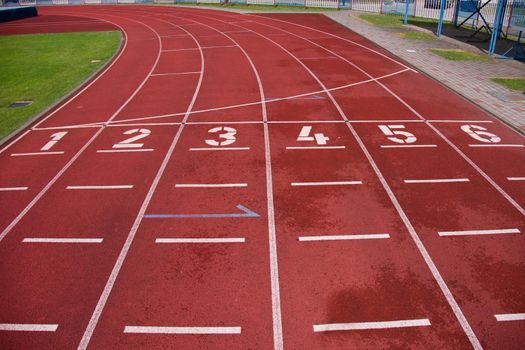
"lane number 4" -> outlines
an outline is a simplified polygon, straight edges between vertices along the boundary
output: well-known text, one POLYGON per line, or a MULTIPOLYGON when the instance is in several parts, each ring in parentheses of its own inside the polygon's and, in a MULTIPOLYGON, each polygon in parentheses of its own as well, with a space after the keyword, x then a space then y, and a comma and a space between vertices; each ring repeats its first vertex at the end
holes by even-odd
POLYGON ((312 137, 311 134, 312 126, 303 126, 297 138, 297 141, 314 141, 319 145, 326 145, 328 140, 331 140, 323 134, 321 133, 315 133, 312 137))

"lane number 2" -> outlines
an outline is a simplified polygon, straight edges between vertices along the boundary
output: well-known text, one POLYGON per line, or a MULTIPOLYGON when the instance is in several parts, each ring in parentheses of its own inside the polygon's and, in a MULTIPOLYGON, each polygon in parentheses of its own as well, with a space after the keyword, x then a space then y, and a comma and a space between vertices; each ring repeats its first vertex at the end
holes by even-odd
POLYGON ((311 134, 312 126, 303 126, 297 138, 297 141, 314 141, 319 145, 326 145, 328 140, 331 140, 323 134, 321 133, 315 133, 312 137, 311 134))
POLYGON ((388 139, 393 142, 400 144, 410 144, 416 142, 417 139, 416 136, 409 132, 404 130, 398 130, 401 129, 405 129, 405 125, 378 125, 379 129, 386 135, 389 136, 388 139))
POLYGON ((51 140, 44 145, 41 149, 41 151, 48 151, 61 139, 68 133, 66 130, 65 132, 61 132, 55 133, 51 135, 51 140))
POLYGON ((501 138, 494 134, 487 131, 487 129, 483 127, 475 125, 462 125, 461 130, 465 132, 470 136, 476 140, 481 142, 488 143, 497 143, 501 142, 501 138))
POLYGON ((213 134, 218 134, 216 138, 221 139, 218 141, 214 139, 206 139, 205 141, 207 145, 214 146, 225 146, 230 145, 236 142, 236 138, 237 130, 233 128, 229 127, 216 127, 209 130, 208 129, 208 133, 213 134))
POLYGON ((129 135, 138 134, 113 145, 113 148, 121 149, 130 148, 140 148, 144 146, 144 144, 142 143, 138 143, 134 142, 149 136, 152 132, 148 129, 139 128, 141 129, 134 129, 128 130, 123 133, 125 135, 129 135))

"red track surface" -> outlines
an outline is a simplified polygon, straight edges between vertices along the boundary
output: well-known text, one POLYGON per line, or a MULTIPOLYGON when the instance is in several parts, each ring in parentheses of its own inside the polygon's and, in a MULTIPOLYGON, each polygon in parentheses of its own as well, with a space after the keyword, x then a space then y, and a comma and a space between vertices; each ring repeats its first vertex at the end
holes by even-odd
POLYGON ((320 15, 248 15, 181 8, 93 6, 40 8, 41 17, 0 25, 1 34, 121 28, 124 44, 116 61, 84 88, 1 149, 0 160, 1 242, 0 348, 99 348, 270 349, 459 348, 518 349, 525 341, 525 237, 525 150, 522 136, 370 42, 320 15), (131 129, 146 129, 139 148, 114 148, 115 144, 139 133, 122 134, 131 129), (157 239, 237 238, 226 243, 156 243, 157 239), (312 126, 310 136, 323 133, 328 143, 297 140, 303 126, 312 126), (35 242, 35 238, 99 239, 74 243, 35 242), (210 132, 215 127, 235 128, 234 143, 225 138, 226 131, 210 132), (67 186, 128 186, 123 188, 71 189, 67 186), (195 187, 191 184, 233 185, 229 187, 195 187), (328 235, 355 239, 326 240, 328 235), (303 241, 309 236, 320 236, 317 241, 303 241), (137 152, 97 152, 132 149, 137 152), (338 326, 347 330, 325 331, 338 326), (53 134, 58 141, 49 147, 53 134))

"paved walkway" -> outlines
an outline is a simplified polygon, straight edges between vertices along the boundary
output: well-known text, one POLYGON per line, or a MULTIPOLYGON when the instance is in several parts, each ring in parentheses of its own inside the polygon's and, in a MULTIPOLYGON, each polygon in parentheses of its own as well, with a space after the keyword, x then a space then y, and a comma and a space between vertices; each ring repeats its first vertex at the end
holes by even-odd
MULTIPOLYGON (((501 119, 525 133, 525 94, 513 92, 491 81, 491 77, 525 77, 525 64, 516 61, 492 59, 487 62, 459 61, 450 61, 429 52, 428 48, 471 49, 470 45, 445 37, 431 41, 413 40, 404 39, 394 33, 400 29, 384 28, 371 25, 357 17, 358 13, 354 11, 327 12, 326 15, 349 28, 390 51, 447 86, 501 119), (406 50, 415 50, 415 52, 410 52, 406 50)), ((421 28, 409 26, 415 30, 421 31, 421 28)))

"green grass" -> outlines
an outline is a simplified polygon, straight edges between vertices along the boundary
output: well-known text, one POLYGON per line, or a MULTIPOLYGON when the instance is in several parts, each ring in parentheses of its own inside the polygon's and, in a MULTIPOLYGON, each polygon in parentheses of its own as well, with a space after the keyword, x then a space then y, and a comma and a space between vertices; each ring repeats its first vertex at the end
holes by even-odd
POLYGON ((461 50, 449 49, 430 49, 430 51, 444 58, 449 60, 460 61, 488 61, 489 57, 485 55, 480 55, 465 51, 461 50))
MULTIPOLYGON (((404 16, 392 14, 362 14, 358 17, 374 25, 382 27, 386 27, 395 28, 402 27, 404 23, 404 16)), ((425 27, 437 26, 438 21, 434 19, 414 17, 408 17, 408 24, 425 27)), ((443 21, 443 25, 446 26, 451 25, 451 23, 443 21)))
POLYGON ((517 91, 524 91, 525 93, 525 78, 492 78, 491 80, 509 89, 517 91))
POLYGON ((120 36, 119 32, 113 32, 73 33, 17 35, 0 36, 0 102, 0 140, 6 136, 29 119, 48 107, 72 90, 99 68, 118 50, 120 36), (11 103, 20 100, 33 102, 30 106, 16 108, 7 108, 11 103), (101 60, 93 64, 91 60, 101 60))
MULTIPOLYGON (((256 11, 296 11, 317 12, 334 11, 338 10, 335 8, 318 8, 314 7, 294 6, 279 5, 277 6, 267 5, 245 4, 235 4, 199 3, 178 3, 175 5, 183 5, 205 7, 224 8, 241 10, 256 11)), ((168 4, 174 4, 172 3, 165 3, 168 4)))
POLYGON ((434 35, 422 32, 412 31, 408 32, 400 33, 396 33, 401 37, 405 39, 413 40, 417 40, 430 41, 435 39, 436 38, 434 35))

